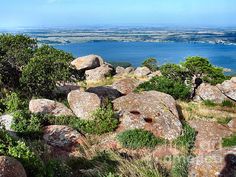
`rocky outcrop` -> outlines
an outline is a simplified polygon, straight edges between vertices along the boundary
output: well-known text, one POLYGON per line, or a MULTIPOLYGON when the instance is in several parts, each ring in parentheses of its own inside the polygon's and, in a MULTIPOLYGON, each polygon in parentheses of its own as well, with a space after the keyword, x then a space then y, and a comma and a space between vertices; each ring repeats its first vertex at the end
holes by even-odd
POLYGON ((92 119, 91 115, 92 115, 93 112, 99 108, 100 108, 101 104, 101 102, 100 97, 93 93, 85 92, 78 90, 74 90, 68 94, 68 102, 70 106, 70 107, 76 116, 82 119, 92 119))
POLYGON ((80 88, 80 87, 77 83, 73 83, 67 82, 65 83, 57 83, 57 86, 55 90, 55 93, 60 94, 65 94, 67 95, 70 91, 75 90, 81 89, 80 88))
POLYGON ((162 137, 166 139, 170 140, 174 139, 180 135, 182 129, 182 125, 179 119, 178 112, 176 108, 176 103, 173 97, 167 94, 155 91, 150 91, 146 92, 138 93, 131 93, 125 96, 119 98, 113 101, 115 110, 120 112, 121 117, 120 118, 120 122, 121 122, 117 131, 121 131, 138 128, 139 129, 144 129, 152 132, 155 136, 162 137))
POLYGON ((151 70, 149 68, 145 67, 139 67, 134 71, 134 75, 137 77, 143 78, 141 77, 147 77, 150 73, 151 75, 151 70))
POLYGON ((116 89, 123 94, 126 95, 132 92, 133 92, 134 89, 139 85, 139 81, 135 79, 129 78, 124 78, 126 79, 122 79, 117 81, 113 83, 112 87, 115 89, 116 89))
POLYGON ((222 93, 232 100, 236 101, 236 77, 232 77, 231 80, 224 81, 222 84, 218 84, 217 86, 222 92, 222 93))
POLYGON ((72 116, 74 115, 70 109, 68 108, 63 104, 52 100, 44 99, 32 99, 29 104, 29 109, 31 113, 49 114, 57 116, 72 116))
POLYGON ((27 177, 25 170, 21 163, 15 159, 11 157, 5 156, 0 156, 0 176, 3 177, 27 177))
POLYGON ((77 148, 84 143, 85 139, 83 135, 77 131, 70 127, 61 125, 52 125, 44 127, 43 132, 43 138, 46 143, 51 146, 56 148, 60 148, 60 150, 63 150, 68 152, 72 152, 77 148))
POLYGON ((107 99, 112 101, 113 100, 120 97, 121 96, 123 95, 118 91, 119 90, 113 88, 109 86, 100 86, 96 87, 92 87, 86 90, 86 92, 94 93, 95 94, 102 100, 106 101, 107 99))
POLYGON ((200 85, 196 91, 196 94, 194 98, 194 101, 197 101, 208 100, 212 101, 216 103, 223 103, 221 102, 227 99, 227 98, 218 88, 218 87, 208 84, 204 83, 200 85))
POLYGON ((236 171, 236 148, 224 148, 220 150, 219 150, 206 154, 198 156, 194 158, 190 161, 189 173, 189 177, 212 177, 216 176, 223 177, 235 177, 236 171))
POLYGON ((129 67, 125 68, 119 66, 117 67, 116 68, 116 72, 117 76, 126 76, 133 73, 134 72, 134 68, 133 67, 129 67))
POLYGON ((111 76, 113 74, 114 70, 111 65, 107 64, 105 64, 101 65, 101 66, 94 69, 88 70, 85 72, 87 82, 88 81, 100 81, 106 79, 106 77, 111 76))
POLYGON ((72 61, 71 64, 73 67, 74 65, 77 70, 88 70, 93 69, 100 66, 104 63, 103 59, 100 56, 96 55, 89 55, 87 56, 80 57, 72 61))
POLYGON ((202 120, 191 120, 193 121, 189 121, 190 126, 196 130, 197 132, 197 134, 195 144, 195 153, 198 154, 205 154, 216 150, 220 148, 221 148, 222 138, 227 137, 233 134, 233 132, 227 127, 219 124, 215 122, 206 121, 202 120))

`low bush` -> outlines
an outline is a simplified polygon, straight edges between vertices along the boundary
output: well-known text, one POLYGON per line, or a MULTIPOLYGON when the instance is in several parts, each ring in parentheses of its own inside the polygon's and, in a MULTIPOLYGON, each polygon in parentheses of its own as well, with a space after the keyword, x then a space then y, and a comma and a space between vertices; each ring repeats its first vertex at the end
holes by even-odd
POLYGON ((133 130, 128 130, 119 134, 117 137, 118 140, 122 145, 124 147, 135 149, 146 147, 153 148, 159 144, 163 144, 165 142, 163 139, 155 137, 151 132, 140 129, 135 129, 133 130))
POLYGON ((195 143, 196 133, 195 129, 194 129, 189 125, 185 122, 183 124, 183 128, 182 135, 180 136, 172 142, 175 146, 181 149, 187 153, 187 154, 191 152, 191 150, 194 146, 195 143))
POLYGON ((217 104, 210 100, 204 100, 203 103, 204 105, 209 107, 213 107, 217 106, 217 104))
POLYGON ((224 125, 226 125, 233 119, 230 117, 224 117, 226 118, 221 118, 217 119, 217 123, 224 125))
POLYGON ((163 77, 154 77, 149 81, 145 82, 141 84, 137 87, 136 91, 147 91, 154 90, 166 93, 174 97, 175 99, 188 100, 190 95, 190 88, 183 83, 179 81, 174 80, 161 76, 163 77))
POLYGON ((230 136, 222 139, 222 146, 225 147, 229 147, 236 146, 236 134, 234 134, 230 136))
POLYGON ((145 60, 142 64, 142 66, 149 68, 150 70, 154 72, 158 70, 159 66, 158 68, 157 60, 154 58, 149 58, 145 60))
POLYGON ((233 102, 228 100, 224 100, 221 105, 224 107, 230 107, 230 108, 235 106, 233 102))
POLYGON ((174 157, 173 166, 170 173, 171 175, 171 177, 188 177, 188 172, 189 162, 189 158, 186 156, 176 156, 178 157, 174 157))

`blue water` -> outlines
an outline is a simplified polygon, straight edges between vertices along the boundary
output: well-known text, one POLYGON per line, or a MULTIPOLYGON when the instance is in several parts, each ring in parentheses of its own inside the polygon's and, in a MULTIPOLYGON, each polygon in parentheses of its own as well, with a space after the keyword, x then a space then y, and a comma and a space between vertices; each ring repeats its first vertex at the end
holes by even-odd
POLYGON ((130 62, 134 66, 139 66, 142 62, 144 60, 149 57, 153 57, 157 58, 160 64, 167 63, 178 63, 182 61, 189 56, 200 56, 209 58, 214 65, 226 68, 231 68, 235 73, 236 69, 236 45, 211 44, 195 43, 184 43, 172 42, 162 43, 140 42, 109 42, 106 41, 102 42, 94 42, 78 43, 62 45, 55 45, 54 47, 58 48, 71 53, 76 57, 91 54, 96 54, 101 56, 107 61, 121 61, 130 62))

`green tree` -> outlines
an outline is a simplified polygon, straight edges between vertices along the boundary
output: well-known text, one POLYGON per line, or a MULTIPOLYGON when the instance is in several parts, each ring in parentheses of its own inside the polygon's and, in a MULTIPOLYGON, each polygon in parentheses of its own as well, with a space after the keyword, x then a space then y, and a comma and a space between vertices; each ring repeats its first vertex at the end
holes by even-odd
POLYGON ((52 97, 53 92, 56 87, 57 82, 71 81, 70 63, 73 59, 72 55, 48 46, 44 46, 40 48, 39 48, 34 55, 34 56, 30 61, 24 68, 22 72, 22 76, 20 80, 22 85, 22 88, 31 96, 36 95, 34 96, 52 97))
POLYGON ((144 66, 148 68, 152 71, 157 71, 158 70, 158 66, 157 61, 155 58, 149 58, 145 60, 142 64, 142 66, 144 66))

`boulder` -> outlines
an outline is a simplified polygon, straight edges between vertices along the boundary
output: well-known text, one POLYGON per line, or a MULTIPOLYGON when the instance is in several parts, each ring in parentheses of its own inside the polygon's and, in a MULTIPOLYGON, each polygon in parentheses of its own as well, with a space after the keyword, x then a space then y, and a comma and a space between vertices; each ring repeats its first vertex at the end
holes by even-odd
POLYGON ((236 148, 225 148, 215 151, 202 155, 200 155, 196 157, 191 159, 189 169, 189 177, 218 177, 216 176, 223 177, 235 177, 236 171, 236 148))
POLYGON ((233 131, 236 132, 236 118, 233 118, 228 124, 229 128, 233 131))
POLYGON ((85 72, 87 82, 88 81, 100 81, 106 79, 106 77, 111 76, 113 74, 114 70, 111 65, 107 64, 105 64, 101 65, 101 66, 94 69, 88 70, 85 72))
POLYGON ((118 91, 119 90, 113 88, 109 86, 100 86, 96 87, 92 87, 86 90, 86 92, 88 92, 96 94, 100 99, 105 101, 107 99, 112 101, 113 100, 120 97, 121 96, 123 95, 118 91))
POLYGON ((29 109, 31 113, 52 114, 50 115, 61 116, 72 116, 74 115, 70 109, 68 108, 63 104, 52 100, 44 99, 32 99, 29 104, 29 109))
POLYGON ((229 98, 232 100, 236 101, 236 77, 232 77, 231 80, 224 81, 222 84, 218 84, 217 86, 222 92, 224 94, 229 98))
POLYGON ((3 125, 4 126, 6 130, 12 132, 10 131, 14 132, 11 127, 11 126, 13 122, 13 116, 8 114, 6 115, 4 115, 0 116, 0 127, 1 129, 3 125))
POLYGON ((85 92, 78 90, 73 90, 75 91, 71 91, 68 95, 68 100, 70 107, 76 116, 82 119, 92 119, 91 115, 92 115, 93 112, 99 108, 100 108, 101 104, 101 102, 100 97, 93 93, 85 92))
POLYGON ((160 72, 159 70, 157 71, 153 72, 147 76, 151 79, 153 77, 157 77, 162 76, 161 70, 160 72))
POLYGON ((135 79, 129 78, 124 78, 126 79, 122 79, 117 81, 113 83, 112 87, 120 92, 125 95, 130 93, 133 92, 134 89, 139 85, 139 81, 135 79))
POLYGON ((129 67, 125 68, 119 66, 117 67, 116 68, 116 72, 117 76, 125 76, 133 73, 134 72, 134 68, 133 67, 129 67))
POLYGON ((77 70, 86 70, 93 69, 100 66, 104 63, 103 59, 100 56, 96 55, 89 55, 87 56, 80 57, 72 61, 71 64, 73 67, 74 65, 77 70))
POLYGON ((80 88, 80 87, 77 83, 73 83, 68 82, 64 83, 57 83, 57 86, 55 92, 61 94, 65 94, 67 95, 70 91, 75 90, 81 89, 80 88))
POLYGON ((218 88, 218 87, 208 84, 204 83, 200 85, 196 91, 196 94, 194 98, 195 101, 209 100, 214 102, 217 103, 223 103, 221 102, 227 99, 227 98, 218 88))
POLYGON ((158 137, 162 137, 169 140, 175 139, 177 137, 181 134, 182 126, 181 121, 180 123, 178 112, 176 107, 176 103, 173 97, 167 94, 155 91, 147 91, 149 92, 135 93, 131 93, 125 96, 119 98, 113 101, 113 105, 115 110, 120 112, 120 122, 121 122, 117 131, 123 131, 131 129, 144 129, 151 132, 158 137))
POLYGON ((150 73, 151 75, 151 70, 149 68, 145 67, 139 67, 134 71, 134 75, 137 77, 143 78, 141 77, 147 77, 150 73))
POLYGON ((0 177, 27 177, 25 170, 21 163, 15 159, 11 157, 5 156, 0 156, 0 177))
POLYGON ((43 128, 43 138, 46 143, 51 146, 68 152, 72 152, 86 141, 83 135, 77 131, 70 127, 62 125, 51 125, 43 128))
POLYGON ((233 134, 233 132, 227 127, 217 123, 203 120, 191 120, 193 121, 189 121, 190 126, 193 128, 197 131, 197 134, 195 144, 195 153, 198 154, 205 154, 216 150, 220 148, 221 148, 222 138, 227 137, 233 134))

